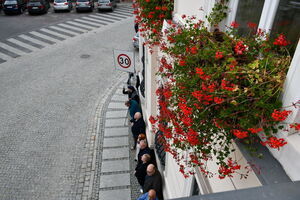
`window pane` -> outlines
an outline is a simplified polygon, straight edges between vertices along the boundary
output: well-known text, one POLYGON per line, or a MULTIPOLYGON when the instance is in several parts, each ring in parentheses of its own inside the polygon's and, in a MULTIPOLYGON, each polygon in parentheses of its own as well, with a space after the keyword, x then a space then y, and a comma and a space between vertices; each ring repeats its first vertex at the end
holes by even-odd
POLYGON ((248 34, 250 30, 247 25, 248 22, 252 22, 258 25, 261 15, 263 7, 265 0, 239 0, 236 17, 236 19, 235 21, 239 24, 240 24, 238 31, 238 33, 242 35, 246 35, 248 34))
POLYGON ((279 6, 276 15, 273 25, 272 33, 271 37, 276 37, 277 34, 282 33, 287 36, 287 39, 292 42, 290 51, 291 51, 292 55, 294 51, 300 36, 300 0, 280 0, 279 6))

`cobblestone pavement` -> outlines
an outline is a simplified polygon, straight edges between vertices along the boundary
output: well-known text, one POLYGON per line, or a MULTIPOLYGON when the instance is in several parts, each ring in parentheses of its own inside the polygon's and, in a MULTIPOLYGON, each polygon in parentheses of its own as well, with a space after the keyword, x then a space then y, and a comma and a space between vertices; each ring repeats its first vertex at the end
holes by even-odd
POLYGON ((136 162, 134 161, 135 151, 131 151, 129 148, 133 143, 128 123, 127 112, 127 107, 123 104, 127 100, 127 96, 122 94, 122 89, 119 85, 123 85, 124 77, 108 90, 108 96, 104 98, 97 108, 93 126, 92 127, 90 136, 87 140, 88 152, 85 159, 87 162, 83 163, 81 168, 80 187, 77 189, 79 194, 83 193, 82 199, 117 200, 125 200, 136 199, 139 195, 139 185, 133 174, 136 162))
POLYGON ((132 49, 131 39, 134 34, 133 23, 133 18, 129 18, 69 39, 23 56, 13 59, 1 64, 0 69, 0 193, 0 200, 53 200, 98 199, 99 193, 95 186, 100 183, 98 178, 101 174, 97 171, 99 163, 94 155, 100 156, 97 151, 99 134, 91 135, 101 129, 97 124, 106 123, 99 118, 101 109, 105 102, 104 97, 112 87, 122 77, 122 73, 116 72, 113 67, 112 49, 132 49), (95 105, 98 98, 97 109, 95 105))

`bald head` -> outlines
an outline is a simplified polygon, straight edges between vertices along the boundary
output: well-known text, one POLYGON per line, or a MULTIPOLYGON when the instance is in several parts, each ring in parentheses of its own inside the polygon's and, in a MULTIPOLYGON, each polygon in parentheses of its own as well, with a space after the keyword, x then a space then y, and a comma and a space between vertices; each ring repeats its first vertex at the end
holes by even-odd
POLYGON ((139 120, 142 116, 140 112, 136 112, 134 115, 134 119, 138 120, 138 118, 139 120))
POLYGON ((150 176, 154 175, 154 174, 156 170, 155 166, 153 164, 149 164, 147 168, 147 175, 150 176))
POLYGON ((152 189, 151 188, 148 192, 148 199, 151 200, 155 200, 156 196, 156 191, 152 189))

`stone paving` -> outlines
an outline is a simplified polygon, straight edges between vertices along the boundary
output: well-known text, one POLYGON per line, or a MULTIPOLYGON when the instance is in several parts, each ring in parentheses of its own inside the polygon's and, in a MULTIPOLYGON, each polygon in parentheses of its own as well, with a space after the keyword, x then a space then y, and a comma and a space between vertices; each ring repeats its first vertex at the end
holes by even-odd
POLYGON ((129 147, 132 145, 132 142, 129 124, 127 116, 128 115, 127 108, 124 103, 127 99, 127 95, 122 95, 122 88, 116 87, 111 98, 108 102, 107 109, 105 113, 103 146, 101 163, 99 169, 100 171, 99 200, 128 200, 135 199, 139 196, 138 189, 138 185, 133 174, 134 166, 135 168, 134 154, 135 152, 131 151, 129 147))
POLYGON ((94 119, 90 127, 88 136, 86 140, 86 150, 83 154, 84 162, 82 163, 77 192, 77 199, 83 200, 87 199, 104 200, 135 200, 140 195, 139 190, 139 185, 133 173, 137 162, 134 161, 135 151, 130 150, 130 147, 133 143, 128 118, 128 110, 124 103, 128 98, 127 95, 123 95, 120 85, 124 85, 125 78, 124 74, 119 76, 119 80, 106 90, 106 95, 101 97, 97 106, 94 119))

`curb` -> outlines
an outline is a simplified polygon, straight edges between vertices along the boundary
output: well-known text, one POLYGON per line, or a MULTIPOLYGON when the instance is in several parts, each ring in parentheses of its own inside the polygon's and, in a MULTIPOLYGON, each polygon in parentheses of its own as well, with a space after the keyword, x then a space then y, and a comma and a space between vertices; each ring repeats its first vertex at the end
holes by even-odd
POLYGON ((100 151, 102 152, 102 146, 104 134, 105 118, 105 114, 109 103, 111 99, 118 87, 125 79, 127 75, 118 72, 115 82, 109 87, 105 91, 98 99, 96 102, 96 108, 92 119, 88 128, 87 136, 86 140, 82 154, 83 160, 81 164, 77 191, 76 200, 98 199, 99 187, 100 182, 101 181, 97 180, 100 176, 101 165, 102 155, 100 151))

